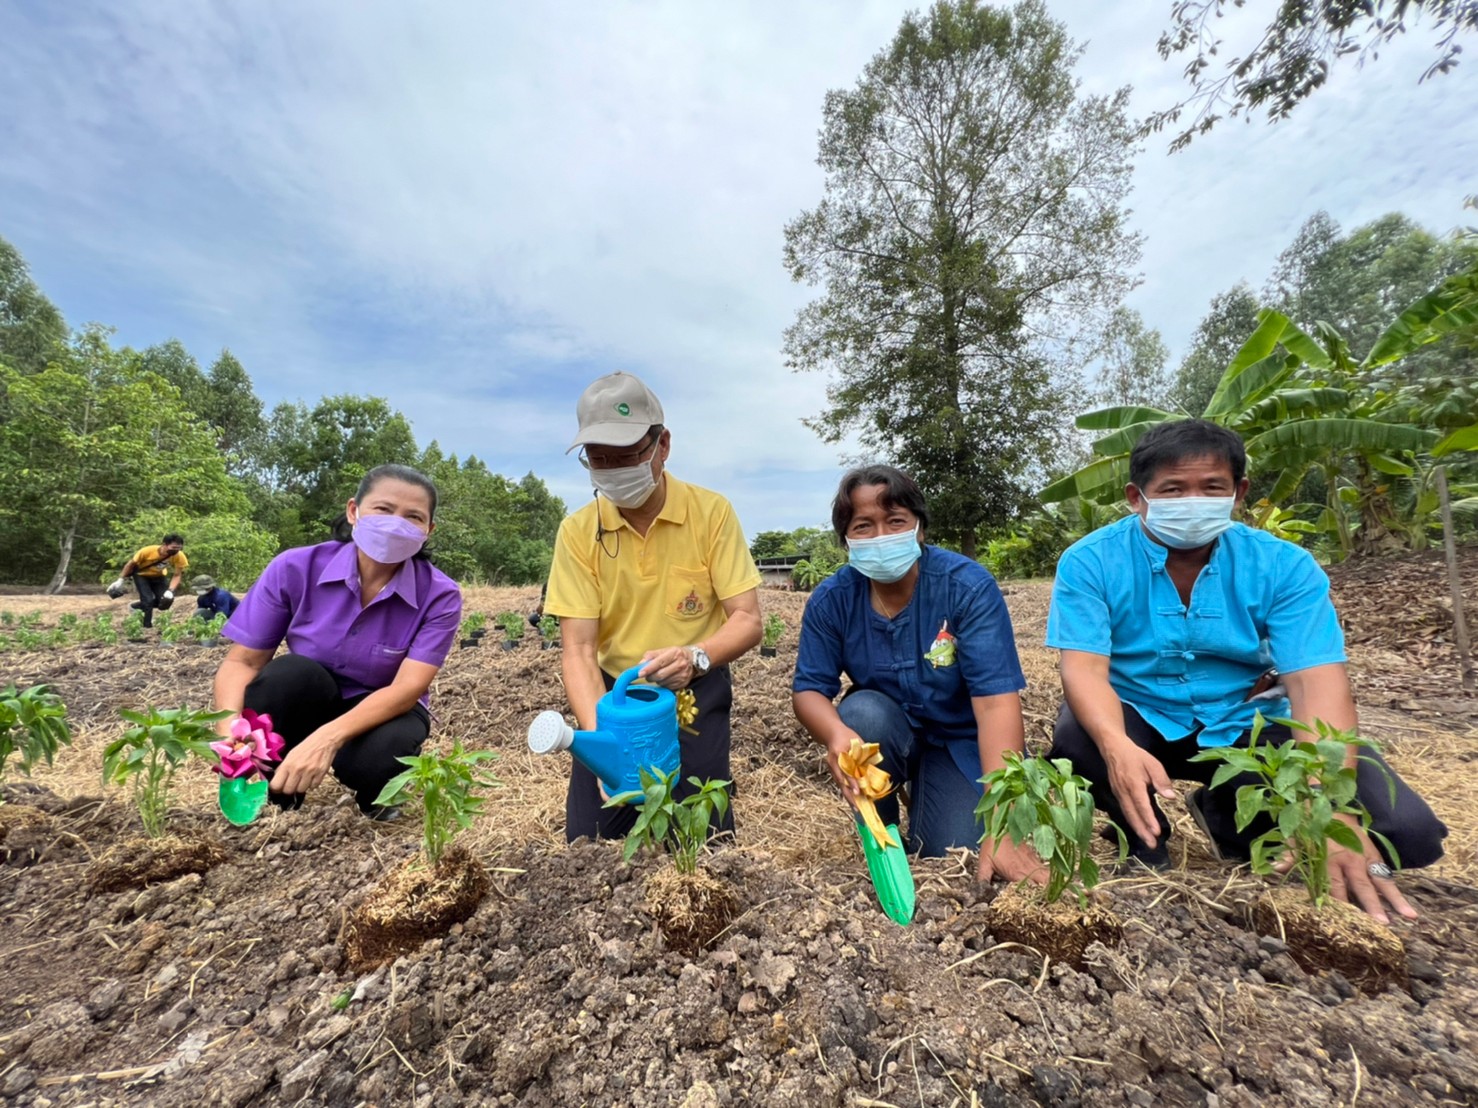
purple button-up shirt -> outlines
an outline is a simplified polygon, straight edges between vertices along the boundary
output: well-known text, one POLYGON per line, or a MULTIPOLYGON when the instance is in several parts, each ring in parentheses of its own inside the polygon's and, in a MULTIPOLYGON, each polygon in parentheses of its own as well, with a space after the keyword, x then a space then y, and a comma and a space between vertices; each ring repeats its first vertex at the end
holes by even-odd
POLYGON ((320 662, 336 677, 344 698, 375 691, 390 685, 405 658, 440 667, 444 663, 458 629, 462 607, 459 585, 422 558, 404 562, 386 587, 367 605, 362 606, 356 547, 351 543, 328 542, 289 550, 274 558, 224 627, 222 635, 250 649, 273 650, 285 639, 291 652, 320 662))

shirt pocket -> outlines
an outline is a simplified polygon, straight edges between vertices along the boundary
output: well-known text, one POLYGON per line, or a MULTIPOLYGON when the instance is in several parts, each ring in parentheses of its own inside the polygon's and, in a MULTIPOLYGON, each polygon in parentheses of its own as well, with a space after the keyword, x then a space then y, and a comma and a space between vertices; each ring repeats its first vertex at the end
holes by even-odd
POLYGON ((365 679, 362 683, 373 690, 383 688, 392 683, 402 662, 407 656, 408 648, 392 644, 379 643, 371 646, 365 668, 365 679))
POLYGON ((670 567, 667 574, 665 606, 667 616, 683 625, 705 622, 714 610, 717 600, 710 574, 706 569, 691 569, 679 567, 670 567))

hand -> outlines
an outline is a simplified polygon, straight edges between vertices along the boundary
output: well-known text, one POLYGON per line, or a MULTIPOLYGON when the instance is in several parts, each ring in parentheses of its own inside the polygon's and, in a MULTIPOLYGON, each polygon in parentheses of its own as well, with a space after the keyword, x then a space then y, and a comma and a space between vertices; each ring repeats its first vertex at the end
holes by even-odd
POLYGON ((842 770, 838 761, 839 755, 849 751, 854 740, 863 741, 857 734, 849 729, 845 729, 827 743, 827 763, 831 774, 846 801, 855 809, 861 796, 860 785, 856 778, 842 770))
POLYGON ((1028 844, 1017 844, 1007 835, 997 843, 991 839, 982 840, 976 877, 978 882, 988 882, 997 877, 1009 882, 1016 882, 1027 878, 1040 885, 1047 884, 1048 870, 1028 844))
POLYGON ((162 593, 162 598, 166 600, 171 600, 175 597, 172 589, 167 589, 162 593))
POLYGON ((110 598, 116 599, 124 594, 127 589, 127 583, 125 578, 120 577, 108 586, 106 591, 110 598))
POLYGON ((690 649, 686 647, 671 647, 646 652, 642 659, 642 668, 639 675, 642 679, 674 691, 687 687, 695 675, 690 649))
POLYGON ((338 748, 334 742, 318 732, 314 732, 290 751, 276 769, 269 785, 269 790, 274 793, 291 794, 305 793, 322 782, 331 767, 338 748))
POLYGON ((1333 841, 1329 843, 1328 865, 1331 895, 1338 900, 1358 904, 1367 914, 1382 924, 1388 924, 1390 920, 1383 907, 1382 900, 1405 919, 1418 919, 1418 912, 1404 899, 1393 879, 1371 877, 1369 865, 1384 861, 1355 817, 1338 814, 1336 817, 1354 829, 1361 843, 1362 851, 1358 854, 1333 841))
POLYGON ((1131 831, 1148 847, 1154 848, 1160 833, 1160 828, 1149 793, 1153 791, 1162 798, 1174 797, 1175 793, 1163 766, 1158 760, 1126 738, 1103 752, 1108 769, 1111 789, 1123 810, 1131 831))

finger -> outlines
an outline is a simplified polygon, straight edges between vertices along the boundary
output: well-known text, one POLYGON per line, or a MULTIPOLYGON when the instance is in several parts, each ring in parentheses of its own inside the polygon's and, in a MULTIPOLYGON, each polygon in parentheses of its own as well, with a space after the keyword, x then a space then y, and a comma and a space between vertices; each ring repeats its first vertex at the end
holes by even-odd
POLYGON ((1147 846, 1153 848, 1157 843, 1159 828, 1148 792, 1143 783, 1139 783, 1129 791, 1129 805, 1124 805, 1121 797, 1121 803, 1133 831, 1147 846))
POLYGON ((1393 910, 1406 919, 1414 920, 1419 918, 1419 913, 1405 898, 1394 881, 1389 879, 1373 878, 1374 884, 1377 890, 1393 910))
POLYGON ((988 844, 982 843, 980 847, 980 852, 976 876, 977 883, 989 883, 994 877, 994 868, 990 852, 987 848, 988 844))
POLYGON ((1389 924, 1389 919, 1385 912, 1381 899, 1368 874, 1357 868, 1365 865, 1363 857, 1352 856, 1353 865, 1346 867, 1345 883, 1348 891, 1353 894, 1353 900, 1369 915, 1380 923, 1389 924))
MULTIPOLYGON (((1162 765, 1159 761, 1153 758, 1146 758, 1146 766, 1152 786, 1161 797, 1171 798, 1176 795, 1171 782, 1162 765)), ((1158 820, 1155 825, 1158 827, 1158 820)))

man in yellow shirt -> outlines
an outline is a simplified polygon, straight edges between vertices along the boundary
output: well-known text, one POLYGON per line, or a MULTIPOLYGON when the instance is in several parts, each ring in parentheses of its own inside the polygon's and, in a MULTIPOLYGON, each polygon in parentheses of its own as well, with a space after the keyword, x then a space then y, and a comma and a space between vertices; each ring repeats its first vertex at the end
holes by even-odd
POLYGON ((128 578, 133 578, 138 588, 139 599, 132 605, 143 612, 143 626, 151 628, 154 608, 168 609, 173 603, 175 589, 179 587, 183 572, 189 564, 183 552, 184 539, 178 533, 165 534, 160 544, 141 548, 125 566, 119 578, 108 587, 107 593, 116 599, 126 591, 128 578), (172 570, 172 578, 165 582, 172 570))
MULTIPOLYGON (((560 618, 564 688, 581 729, 595 729, 597 702, 622 671, 640 664, 644 680, 675 690, 692 689, 698 716, 680 735, 682 783, 676 791, 679 798, 694 792, 687 778, 729 780, 732 687, 728 664, 760 643, 761 627, 757 588, 761 580, 731 505, 717 493, 677 480, 664 470, 672 444, 659 400, 637 377, 615 372, 587 387, 576 405, 580 429, 570 449, 579 448, 597 498, 565 519, 557 535, 544 610, 560 618)), ((605 809, 595 774, 575 761, 567 795, 567 837, 623 838, 638 817, 635 808, 605 809)), ((714 830, 733 831, 732 809, 714 830)))

